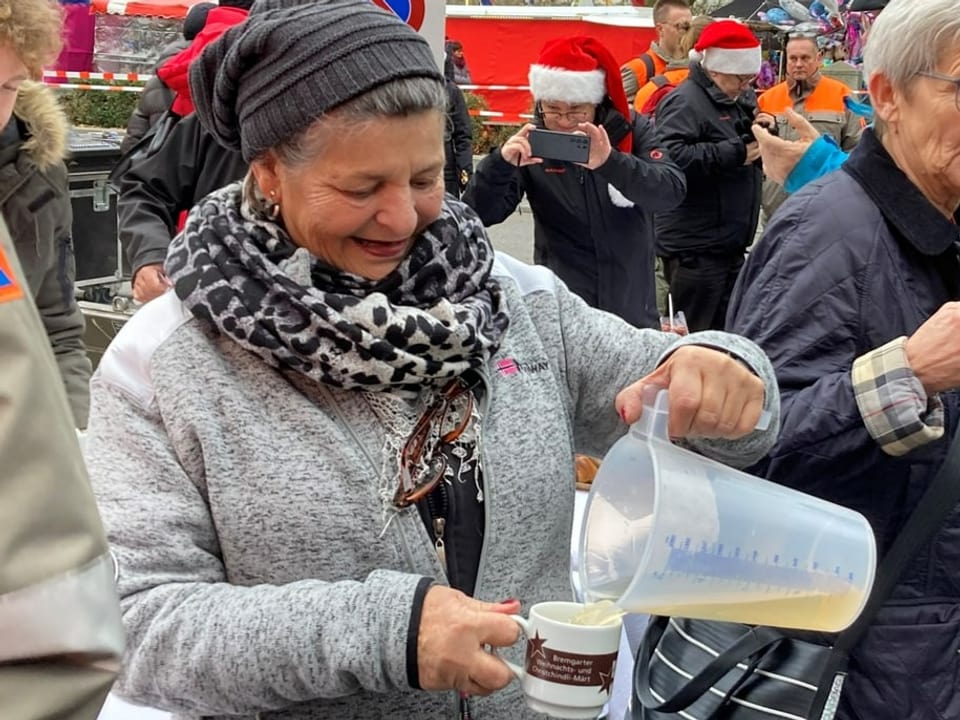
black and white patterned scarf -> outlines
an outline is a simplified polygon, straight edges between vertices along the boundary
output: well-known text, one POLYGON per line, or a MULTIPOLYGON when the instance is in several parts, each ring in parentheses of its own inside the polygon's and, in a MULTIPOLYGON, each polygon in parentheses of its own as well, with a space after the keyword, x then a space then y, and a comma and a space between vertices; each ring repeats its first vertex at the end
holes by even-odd
POLYGON ((282 227, 242 201, 242 183, 235 183, 209 195, 190 211, 184 230, 172 241, 165 267, 177 294, 194 316, 203 319, 275 368, 291 368, 317 381, 341 388, 392 392, 412 399, 423 389, 480 366, 496 351, 509 323, 499 285, 490 275, 494 253, 479 218, 466 206, 447 197, 439 218, 423 231, 400 266, 385 278, 373 281, 335 269, 293 244, 282 227))

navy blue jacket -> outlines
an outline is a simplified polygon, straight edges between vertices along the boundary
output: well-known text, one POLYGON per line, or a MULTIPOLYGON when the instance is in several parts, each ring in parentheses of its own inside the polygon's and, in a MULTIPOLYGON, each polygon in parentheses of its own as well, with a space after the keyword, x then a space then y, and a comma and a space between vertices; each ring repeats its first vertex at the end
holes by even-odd
MULTIPOLYGON (((894 163, 870 130, 842 169, 804 187, 782 206, 747 260, 729 305, 727 328, 755 340, 773 360, 782 396, 782 426, 778 444, 752 472, 862 512, 874 527, 881 555, 888 547, 940 466, 960 416, 957 391, 943 393, 946 429, 944 438, 897 458, 885 454, 865 429, 850 382, 853 360, 899 336, 909 336, 944 303, 960 299, 960 262, 957 254, 958 228, 934 209, 894 163)), ((916 720, 960 717, 960 516, 955 510, 933 541, 919 553, 853 655, 838 717, 844 720, 916 720)))
MULTIPOLYGON (((550 161, 518 168, 503 160, 498 148, 481 161, 461 200, 475 209, 486 227, 508 219, 526 193, 534 218, 535 262, 551 268, 571 289, 593 307, 612 312, 637 327, 660 327, 655 297, 653 213, 673 208, 683 199, 686 185, 682 172, 658 146, 650 121, 641 115, 631 117, 633 153, 614 151, 603 165, 593 171, 568 162, 550 161), (612 183, 633 207, 615 205, 608 188, 612 183)), ((606 107, 599 107, 599 120, 606 107)))

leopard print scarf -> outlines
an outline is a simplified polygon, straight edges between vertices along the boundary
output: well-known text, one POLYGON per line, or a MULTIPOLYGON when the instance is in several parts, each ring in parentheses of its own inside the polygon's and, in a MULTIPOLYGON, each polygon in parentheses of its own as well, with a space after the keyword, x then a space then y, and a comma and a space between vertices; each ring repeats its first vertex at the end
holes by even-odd
POLYGON ((490 275, 494 253, 480 221, 470 208, 447 196, 439 218, 423 231, 400 266, 384 279, 373 281, 336 270, 292 243, 284 229, 242 200, 242 183, 235 183, 209 195, 191 210, 183 232, 172 241, 165 267, 177 294, 194 316, 208 323, 274 367, 294 370, 314 380, 343 389, 387 390, 404 397, 416 397, 425 385, 434 385, 483 365, 496 350, 509 324, 499 284, 490 275))

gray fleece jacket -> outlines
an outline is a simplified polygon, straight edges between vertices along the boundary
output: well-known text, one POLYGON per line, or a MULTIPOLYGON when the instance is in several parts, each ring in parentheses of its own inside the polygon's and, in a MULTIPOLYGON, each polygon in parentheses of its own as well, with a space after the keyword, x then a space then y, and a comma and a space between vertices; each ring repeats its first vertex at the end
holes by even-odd
MULTIPOLYGON (((412 690, 405 665, 415 588, 425 576, 444 584, 444 574, 416 508, 392 516, 380 496, 383 428, 362 393, 328 388, 273 370, 231 340, 211 333, 169 293, 140 309, 111 344, 93 380, 86 460, 120 570, 120 593, 129 640, 117 692, 134 701, 170 710, 182 717, 297 719, 456 718, 457 694, 412 690)), ((611 314, 591 309, 548 271, 499 256, 494 271, 503 285, 511 324, 503 345, 484 370, 482 441, 486 527, 475 595, 484 600, 522 599, 525 610, 538 601, 570 598, 569 549, 574 501, 574 451, 601 456, 626 429, 614 409, 615 392, 649 372, 676 346, 697 342, 727 349, 747 362, 765 380, 771 428, 738 441, 702 442, 698 449, 724 462, 744 466, 764 455, 775 439, 780 407, 772 368, 763 353, 747 340, 716 332, 680 337, 632 327, 611 314)), ((475 719, 532 718, 515 683, 489 697, 472 700, 475 719)))

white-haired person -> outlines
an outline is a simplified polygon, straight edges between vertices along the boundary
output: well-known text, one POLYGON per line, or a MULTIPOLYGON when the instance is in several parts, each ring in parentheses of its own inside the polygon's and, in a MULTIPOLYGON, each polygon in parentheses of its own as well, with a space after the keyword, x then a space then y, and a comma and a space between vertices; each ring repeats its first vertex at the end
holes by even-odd
MULTIPOLYGON (((875 121, 840 169, 804 186, 784 203, 747 259, 731 303, 727 328, 756 340, 773 359, 784 404, 783 428, 777 446, 754 471, 772 480, 861 511, 873 525, 881 554, 888 548, 941 464, 960 423, 960 272, 957 223, 960 204, 960 14, 955 0, 891 0, 873 25, 863 60, 875 121)), ((917 553, 853 654, 836 717, 844 720, 960 717, 960 515, 953 513, 931 542, 917 553)))
MULTIPOLYGON (((751 126, 759 117, 752 83, 761 68, 761 44, 748 27, 734 20, 720 20, 706 26, 693 48, 698 59, 691 62, 688 79, 664 97, 657 107, 656 126, 662 144, 686 175, 687 193, 682 204, 656 216, 656 253, 662 260, 674 307, 685 313, 689 330, 722 329, 729 298, 748 246, 753 240, 759 217, 762 180, 758 145, 751 133, 751 126)), ((765 116, 767 125, 776 121, 770 116, 765 116)))

